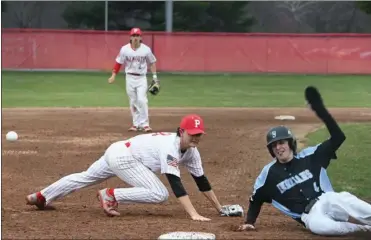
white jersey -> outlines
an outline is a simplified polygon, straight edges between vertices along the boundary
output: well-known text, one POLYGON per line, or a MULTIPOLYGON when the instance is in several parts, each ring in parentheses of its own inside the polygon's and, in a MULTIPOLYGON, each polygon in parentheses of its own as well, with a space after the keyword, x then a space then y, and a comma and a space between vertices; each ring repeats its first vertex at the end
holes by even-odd
POLYGON ((132 48, 130 43, 128 43, 121 48, 119 53, 116 58, 116 62, 120 64, 124 64, 125 66, 125 73, 131 73, 144 75, 147 73, 148 67, 147 63, 151 64, 155 62, 156 62, 156 58, 152 52, 152 50, 146 45, 142 43, 141 43, 139 48, 135 50, 133 49, 132 48))
POLYGON ((204 173, 200 154, 197 148, 189 148, 183 155, 180 150, 180 138, 174 133, 152 133, 150 134, 142 134, 134 137, 127 141, 130 143, 129 148, 133 157, 155 172, 161 172, 161 174, 172 174, 180 177, 179 165, 184 165, 191 174, 198 177, 204 175, 204 173))

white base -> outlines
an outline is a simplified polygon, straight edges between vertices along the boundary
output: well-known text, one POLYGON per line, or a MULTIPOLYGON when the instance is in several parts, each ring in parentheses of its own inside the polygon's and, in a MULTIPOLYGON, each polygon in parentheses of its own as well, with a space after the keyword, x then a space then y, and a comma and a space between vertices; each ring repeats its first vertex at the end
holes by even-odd
POLYGON ((183 232, 179 231, 177 232, 170 232, 162 235, 157 239, 161 240, 168 239, 168 240, 173 239, 173 240, 178 239, 208 239, 212 240, 216 239, 215 235, 211 233, 197 232, 183 232))
POLYGON ((275 119, 280 120, 295 120, 295 116, 287 115, 278 115, 280 116, 276 116, 275 119))

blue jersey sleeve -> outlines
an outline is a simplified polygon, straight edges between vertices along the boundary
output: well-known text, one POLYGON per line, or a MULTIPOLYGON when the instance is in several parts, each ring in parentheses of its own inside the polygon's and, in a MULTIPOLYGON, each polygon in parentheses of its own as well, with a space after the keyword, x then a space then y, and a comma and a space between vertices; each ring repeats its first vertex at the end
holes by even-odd
POLYGON ((249 199, 249 206, 245 222, 247 224, 255 224, 257 218, 260 213, 261 209, 262 206, 264 202, 271 202, 271 200, 269 196, 269 186, 267 183, 268 176, 270 167, 276 162, 274 161, 269 164, 265 166, 256 180, 253 188, 253 192, 249 199))

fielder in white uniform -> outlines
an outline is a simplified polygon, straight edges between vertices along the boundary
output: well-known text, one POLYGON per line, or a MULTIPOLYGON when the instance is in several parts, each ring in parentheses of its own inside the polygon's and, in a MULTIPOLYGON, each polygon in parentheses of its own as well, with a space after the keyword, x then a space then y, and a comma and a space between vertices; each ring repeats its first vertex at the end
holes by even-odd
POLYGON ((113 69, 111 77, 108 80, 109 83, 113 83, 122 65, 125 65, 126 83, 126 90, 129 100, 130 107, 133 120, 132 125, 129 129, 129 131, 135 131, 142 130, 145 132, 151 132, 152 130, 149 124, 148 101, 147 94, 148 86, 146 74, 148 69, 148 65, 150 65, 150 69, 152 73, 153 80, 159 84, 156 71, 156 58, 152 52, 151 48, 143 43, 142 42, 142 31, 138 28, 133 28, 130 32, 130 42, 122 47, 116 58, 116 62, 113 69))
POLYGON ((142 134, 126 140, 116 142, 109 146, 103 155, 85 171, 66 176, 38 192, 28 195, 26 199, 28 205, 35 205, 40 209, 44 209, 53 201, 77 190, 96 184, 111 177, 116 176, 133 187, 129 188, 108 188, 100 190, 97 195, 104 211, 108 216, 119 216, 118 203, 160 203, 166 201, 169 195, 168 190, 155 173, 165 174, 175 195, 191 218, 198 221, 207 221, 211 219, 199 215, 193 206, 181 182, 179 166, 183 165, 193 177, 199 189, 210 201, 221 216, 242 216, 244 210, 238 205, 227 205, 221 206, 210 185, 204 173, 201 158, 197 147, 204 133, 204 123, 200 116, 192 114, 184 117, 176 133, 168 133, 162 132, 142 134))

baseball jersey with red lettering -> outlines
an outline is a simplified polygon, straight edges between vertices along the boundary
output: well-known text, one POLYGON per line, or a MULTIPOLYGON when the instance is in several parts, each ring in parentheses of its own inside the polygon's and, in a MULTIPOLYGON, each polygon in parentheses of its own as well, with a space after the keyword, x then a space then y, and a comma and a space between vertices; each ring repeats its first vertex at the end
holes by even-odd
POLYGON ((132 48, 130 43, 128 43, 121 48, 119 53, 116 58, 116 62, 120 64, 124 64, 125 66, 125 72, 128 73, 142 74, 146 74, 148 69, 148 63, 152 64, 153 63, 157 61, 149 46, 146 45, 142 43, 141 42, 140 47, 135 50, 132 48))
POLYGON ((130 144, 129 148, 133 157, 155 172, 161 172, 161 174, 172 174, 180 177, 179 165, 184 165, 191 174, 198 177, 203 175, 204 173, 200 154, 197 148, 189 148, 183 155, 180 150, 180 138, 174 133, 160 132, 158 133, 142 134, 134 137, 129 140, 130 144))

